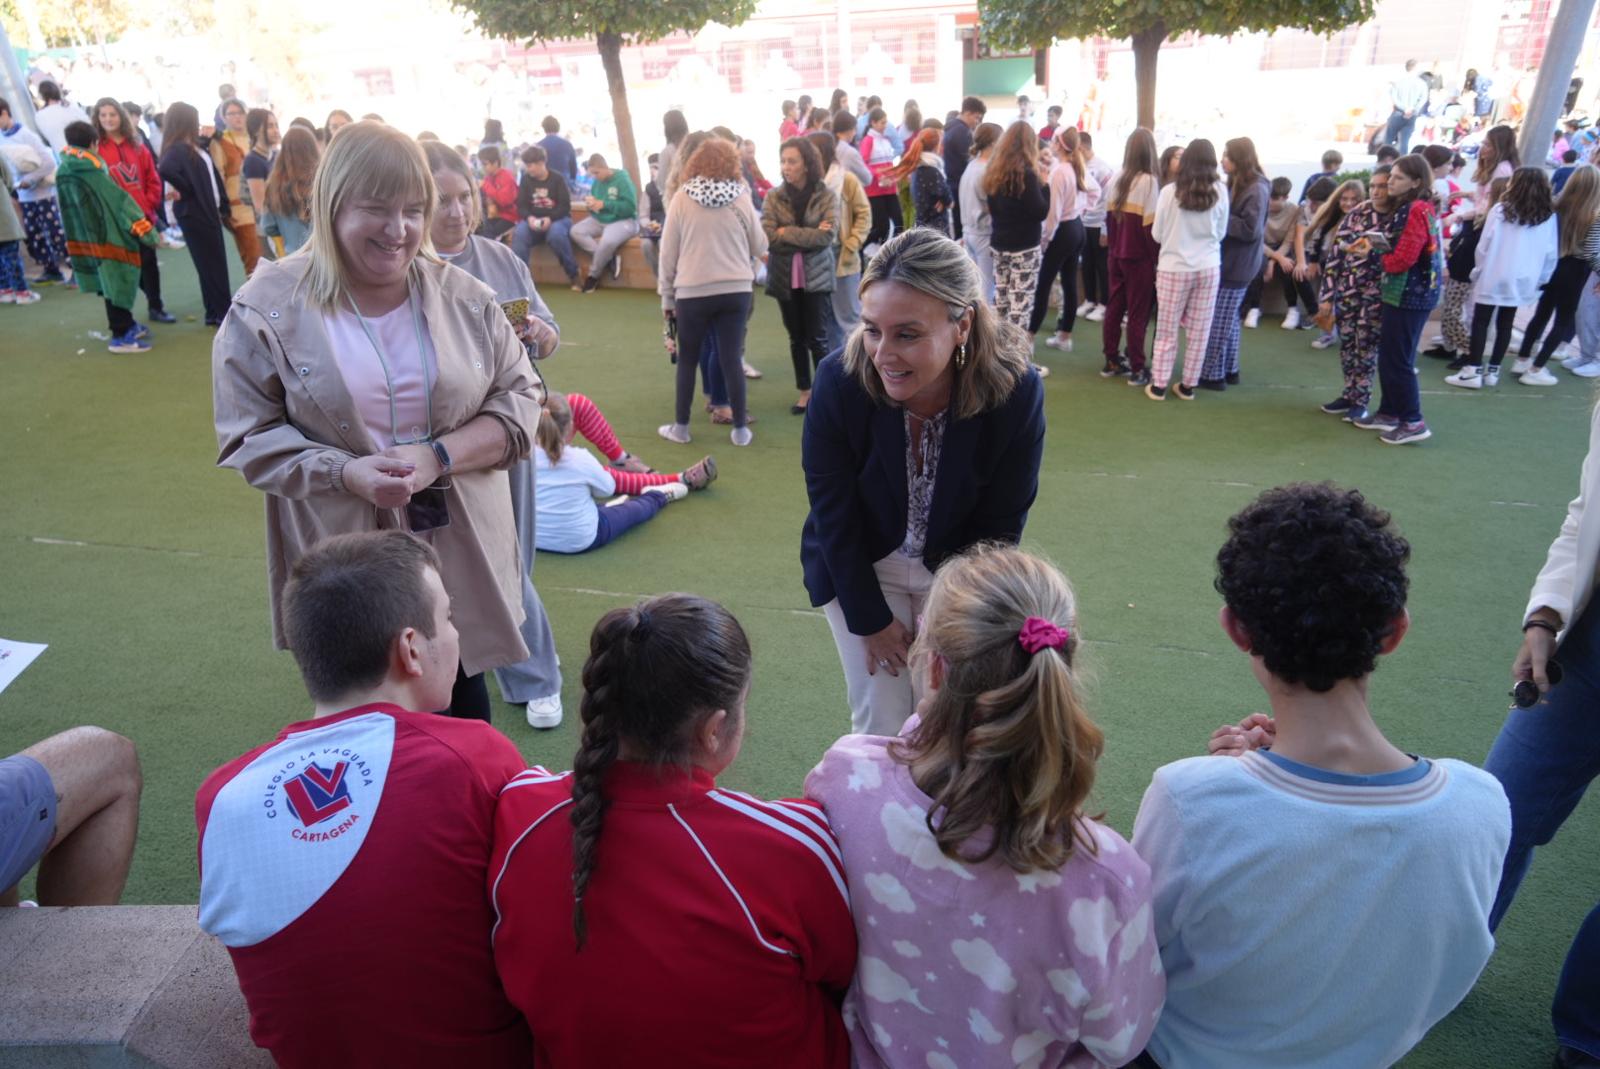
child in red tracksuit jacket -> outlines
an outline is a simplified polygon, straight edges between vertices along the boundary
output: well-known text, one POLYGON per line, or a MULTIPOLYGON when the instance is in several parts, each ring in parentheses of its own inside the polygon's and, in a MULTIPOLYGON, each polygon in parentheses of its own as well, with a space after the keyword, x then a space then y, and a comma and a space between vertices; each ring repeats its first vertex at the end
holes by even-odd
POLYGON ((485 209, 481 232, 484 236, 497 239, 503 234, 514 229, 520 218, 517 204, 519 187, 516 179, 507 168, 503 166, 499 150, 490 144, 478 149, 478 157, 483 166, 485 176, 481 186, 485 201, 485 209))
POLYGON ((691 595, 669 594, 610 612, 596 624, 583 672, 583 738, 571 773, 555 775, 537 767, 507 783, 498 803, 489 888, 496 919, 492 940, 497 967, 509 999, 525 1014, 535 1039, 535 1066, 545 1069, 608 1069, 619 1066, 694 1066, 698 1069, 845 1069, 851 1053, 839 1006, 854 973, 857 944, 838 847, 820 807, 808 802, 767 802, 715 785, 740 748, 751 669, 750 645, 739 623, 721 605, 691 595))

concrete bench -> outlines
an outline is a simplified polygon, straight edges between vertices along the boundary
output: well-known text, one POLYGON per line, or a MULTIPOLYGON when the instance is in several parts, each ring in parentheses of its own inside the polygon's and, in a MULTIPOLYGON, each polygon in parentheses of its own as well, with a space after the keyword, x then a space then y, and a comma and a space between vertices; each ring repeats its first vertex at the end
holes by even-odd
POLYGON ((170 1069, 252 1069, 274 1065, 269 1055, 253 1045, 248 1034, 248 1013, 230 960, 221 943, 197 929, 195 905, 0 909, 0 1069, 96 1069, 119 1066, 170 1069))

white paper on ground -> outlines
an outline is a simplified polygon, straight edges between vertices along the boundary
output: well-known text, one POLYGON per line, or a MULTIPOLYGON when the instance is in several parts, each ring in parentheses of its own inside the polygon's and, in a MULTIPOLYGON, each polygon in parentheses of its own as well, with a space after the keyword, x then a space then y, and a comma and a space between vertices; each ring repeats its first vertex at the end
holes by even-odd
POLYGON ((0 638, 0 692, 2 692, 47 648, 46 644, 26 643, 0 638))

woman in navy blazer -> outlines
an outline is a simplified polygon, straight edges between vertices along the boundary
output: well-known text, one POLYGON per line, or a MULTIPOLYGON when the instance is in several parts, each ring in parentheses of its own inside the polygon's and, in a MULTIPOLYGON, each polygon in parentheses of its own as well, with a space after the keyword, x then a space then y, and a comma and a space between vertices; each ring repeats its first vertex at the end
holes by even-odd
POLYGON ((930 229, 916 228, 895 236, 875 257, 861 279, 862 321, 845 345, 819 367, 803 431, 802 456, 810 507, 800 546, 805 583, 813 605, 824 607, 844 669, 854 732, 897 735, 919 697, 907 660, 916 620, 939 563, 979 542, 1018 542, 1036 491, 1045 430, 1042 382, 1030 366, 1028 339, 984 303, 978 271, 960 245, 930 229))

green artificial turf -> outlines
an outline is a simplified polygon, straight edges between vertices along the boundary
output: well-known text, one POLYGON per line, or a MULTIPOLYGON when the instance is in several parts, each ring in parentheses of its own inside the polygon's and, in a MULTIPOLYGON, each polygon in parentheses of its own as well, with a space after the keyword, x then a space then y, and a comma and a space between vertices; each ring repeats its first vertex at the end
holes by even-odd
MULTIPOLYGON (((1047 384, 1049 439, 1025 546, 1054 558, 1077 585, 1094 709, 1108 738, 1094 803, 1126 835, 1153 768, 1201 750, 1212 728, 1265 705, 1246 664, 1217 627, 1211 565, 1227 516, 1262 489, 1291 480, 1338 480, 1391 510, 1413 545, 1411 634, 1373 679, 1374 710, 1394 741, 1411 751, 1481 762, 1500 724, 1524 599, 1576 485, 1594 391, 1564 374, 1559 388, 1525 388, 1508 375, 1498 390, 1467 394, 1442 385, 1442 364, 1423 361, 1424 407, 1436 437, 1420 447, 1391 448, 1315 409, 1338 393, 1338 358, 1268 320, 1244 338, 1242 387, 1156 405, 1120 382, 1098 379, 1098 326, 1080 323, 1075 355, 1040 351, 1056 372, 1047 384)), ((0 306, 0 440, 6 475, 0 521, 0 635, 51 647, 0 699, 0 754, 77 723, 98 723, 136 740, 146 776, 141 831, 126 902, 194 902, 197 896, 192 794, 205 774, 309 710, 290 658, 270 648, 260 494, 214 465, 208 330, 201 325, 193 271, 184 252, 161 254, 170 307, 189 321, 155 329, 155 350, 139 357, 107 354, 101 302, 54 286, 35 307, 0 306)), ((745 752, 726 779, 757 794, 792 795, 827 744, 849 726, 841 674, 826 623, 802 590, 797 544, 806 509, 786 342, 772 301, 758 295, 748 355, 767 375, 751 389, 755 444, 737 450, 697 412, 692 446, 668 445, 653 434, 670 417, 672 385, 653 296, 622 291, 581 296, 559 289, 546 295, 563 328, 563 348, 544 367, 554 388, 586 391, 603 406, 626 446, 665 471, 714 452, 722 479, 594 556, 539 558, 535 575, 565 661, 567 721, 556 731, 535 735, 517 709, 497 704, 495 719, 531 760, 566 768, 576 744, 577 681, 589 629, 601 612, 646 593, 686 589, 722 600, 747 626, 758 659, 745 752)), ((1570 939, 1600 891, 1600 813, 1591 799, 1538 857, 1478 988, 1404 1063, 1407 1067, 1542 1067, 1550 1063, 1549 999, 1570 939)))

